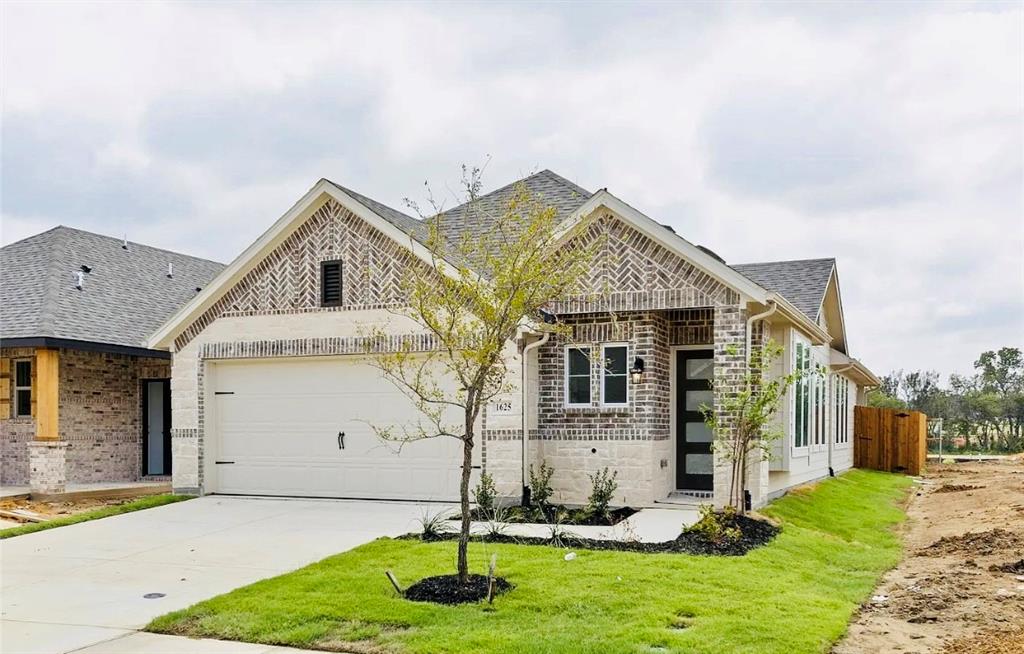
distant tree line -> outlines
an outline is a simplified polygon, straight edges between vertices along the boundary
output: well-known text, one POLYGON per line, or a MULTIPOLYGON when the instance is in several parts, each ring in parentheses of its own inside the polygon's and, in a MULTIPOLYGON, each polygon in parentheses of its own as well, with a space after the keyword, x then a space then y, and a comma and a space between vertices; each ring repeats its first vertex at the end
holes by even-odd
POLYGON ((941 385, 939 372, 933 371, 896 371, 882 378, 882 386, 868 394, 868 404, 875 406, 922 411, 930 418, 943 418, 944 450, 957 449, 996 452, 1019 452, 1024 450, 1024 357, 1020 348, 1004 347, 998 350, 983 352, 974 364, 974 373, 967 375, 951 374, 946 388, 941 385))

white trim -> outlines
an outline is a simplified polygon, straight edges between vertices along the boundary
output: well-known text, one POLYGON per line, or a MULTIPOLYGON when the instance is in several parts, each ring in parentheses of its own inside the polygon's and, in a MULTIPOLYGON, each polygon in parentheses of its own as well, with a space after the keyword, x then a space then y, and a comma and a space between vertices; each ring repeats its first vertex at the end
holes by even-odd
MULTIPOLYGON (((810 456, 813 428, 811 412, 813 404, 808 396, 812 388, 809 377, 796 380, 795 384, 800 385, 806 383, 806 391, 804 395, 807 400, 807 406, 804 413, 807 426, 806 439, 803 445, 797 445, 797 389, 793 388, 790 415, 790 436, 789 445, 792 458, 810 456)), ((797 359, 797 348, 798 342, 807 352, 807 358, 811 360, 811 345, 808 337, 791 328, 791 347, 789 356, 791 371, 795 372, 799 370, 800 363, 797 359)))
POLYGON ((563 404, 565 408, 590 408, 594 404, 592 395, 593 391, 593 364, 592 360, 593 344, 568 344, 564 346, 564 366, 563 379, 564 389, 563 404), (569 351, 573 349, 584 350, 587 357, 588 403, 570 403, 569 394, 569 380, 570 362, 569 351))
MULTIPOLYGON (((171 349, 175 338, 238 282, 264 257, 282 242, 328 199, 333 199, 355 215, 368 223, 398 244, 407 248, 422 261, 433 266, 435 262, 427 248, 397 227, 353 198, 327 179, 321 179, 269 228, 237 257, 195 297, 172 316, 147 340, 146 347, 153 349, 171 349)), ((443 274, 453 274, 454 265, 444 261, 437 261, 443 274)))
POLYGON ((599 369, 600 382, 599 383, 599 405, 604 408, 626 408, 630 406, 631 393, 630 388, 631 384, 629 371, 630 367, 629 361, 630 357, 630 346, 629 342, 608 342, 600 344, 601 359, 599 369), (605 383, 606 361, 605 350, 608 348, 621 348, 626 349, 626 370, 624 374, 626 385, 626 398, 625 402, 619 403, 609 403, 605 402, 605 383))

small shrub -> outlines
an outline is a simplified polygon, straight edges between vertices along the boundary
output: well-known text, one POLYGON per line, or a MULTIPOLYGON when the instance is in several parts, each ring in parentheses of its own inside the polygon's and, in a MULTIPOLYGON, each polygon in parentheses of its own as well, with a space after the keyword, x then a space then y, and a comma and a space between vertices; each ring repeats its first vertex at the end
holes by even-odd
POLYGON ((507 508, 494 505, 493 509, 482 511, 485 520, 482 535, 484 539, 490 538, 501 537, 508 535, 509 522, 511 521, 511 511, 507 508))
POLYGON ((727 506, 720 512, 716 511, 712 505, 701 505, 700 510, 701 517, 696 523, 689 527, 684 528, 683 533, 698 534, 714 544, 734 543, 739 541, 742 537, 742 533, 737 527, 732 526, 738 511, 731 505, 727 506))
POLYGON ((450 527, 447 521, 448 516, 447 511, 431 512, 427 509, 423 509, 418 521, 420 525, 423 540, 429 540, 440 536, 451 531, 450 527))
POLYGON ((554 468, 549 466, 544 460, 540 465, 535 474, 532 464, 529 470, 529 483, 532 501, 542 507, 547 506, 552 495, 553 491, 550 482, 554 472, 554 468))
POLYGON ((588 501, 588 511, 591 515, 599 517, 607 517, 608 513, 609 505, 612 500, 617 489, 617 471, 612 472, 609 476, 609 469, 606 467, 593 475, 589 475, 592 483, 592 492, 588 501))
POLYGON ((494 510, 497 494, 493 478, 490 474, 485 472, 481 474, 479 482, 474 491, 475 501, 482 514, 490 514, 494 510))

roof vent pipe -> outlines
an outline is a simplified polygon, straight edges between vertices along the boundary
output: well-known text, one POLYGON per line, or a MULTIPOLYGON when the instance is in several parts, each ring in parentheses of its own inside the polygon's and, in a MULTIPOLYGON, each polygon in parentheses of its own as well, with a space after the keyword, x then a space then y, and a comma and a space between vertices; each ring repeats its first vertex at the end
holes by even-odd
POLYGON ((174 277, 173 276, 173 263, 168 262, 168 264, 166 277, 170 278, 174 277))
POLYGON ((126 234, 124 234, 123 238, 122 249, 127 250, 128 250, 128 243, 126 234))
POLYGON ((76 287, 79 291, 83 289, 85 275, 86 273, 80 270, 75 273, 76 279, 76 287))

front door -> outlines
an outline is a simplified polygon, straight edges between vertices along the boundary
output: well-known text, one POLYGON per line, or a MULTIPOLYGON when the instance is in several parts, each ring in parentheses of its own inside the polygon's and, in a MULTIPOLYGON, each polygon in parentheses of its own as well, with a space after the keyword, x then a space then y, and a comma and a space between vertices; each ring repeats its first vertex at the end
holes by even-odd
POLYGON ((171 471, 171 445, 170 434, 171 424, 169 380, 165 379, 143 380, 143 475, 169 475, 171 471))
POLYGON ((712 433, 705 423, 700 409, 702 405, 712 406, 713 401, 712 384, 714 369, 713 350, 679 350, 676 354, 676 478, 677 490, 713 491, 713 456, 711 452, 712 433))

